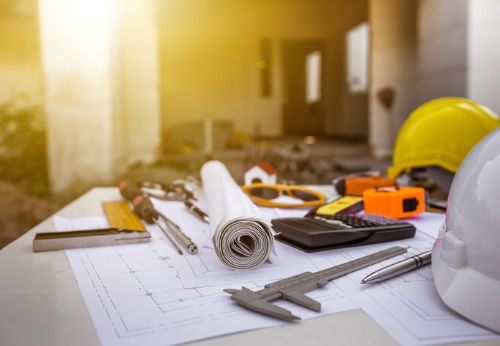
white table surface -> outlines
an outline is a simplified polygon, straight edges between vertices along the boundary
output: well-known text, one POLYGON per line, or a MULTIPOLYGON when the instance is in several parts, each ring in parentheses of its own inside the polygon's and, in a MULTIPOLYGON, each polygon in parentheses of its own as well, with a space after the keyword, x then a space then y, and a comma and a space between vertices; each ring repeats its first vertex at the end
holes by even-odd
MULTIPOLYGON (((32 252, 32 243, 35 233, 56 230, 50 217, 0 251, 0 346, 21 345, 72 345, 100 345, 99 341, 87 308, 64 251, 32 252)), ((366 314, 361 309, 350 311, 304 321, 279 327, 256 330, 197 342, 193 345, 257 345, 262 344, 285 345, 372 345, 396 345, 397 343, 366 314)), ((56 213, 62 217, 75 218, 103 215, 101 202, 116 194, 116 188, 94 188, 56 213)), ((481 345, 499 345, 498 342, 488 342, 481 345)))

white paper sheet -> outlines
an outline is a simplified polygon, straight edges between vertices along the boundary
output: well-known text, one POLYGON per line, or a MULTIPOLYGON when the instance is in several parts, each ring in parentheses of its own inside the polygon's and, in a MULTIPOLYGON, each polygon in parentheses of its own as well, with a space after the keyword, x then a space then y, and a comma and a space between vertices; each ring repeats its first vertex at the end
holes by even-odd
POLYGON ((418 269, 379 283, 371 284, 360 284, 361 280, 368 274, 389 264, 431 249, 437 236, 439 227, 444 220, 443 214, 430 213, 408 220, 418 228, 418 234, 412 239, 401 241, 399 244, 411 246, 407 254, 389 260, 383 264, 378 264, 366 269, 358 271, 335 281, 336 285, 351 298, 380 325, 401 344, 408 345, 423 345, 447 343, 468 342, 483 340, 500 340, 500 336, 465 320, 449 309, 441 300, 436 290, 430 265, 418 269))
MULTIPOLYGON (((175 223, 181 226, 184 232, 189 235, 198 248, 198 254, 186 256, 172 256, 172 260, 178 270, 178 275, 182 280, 184 287, 188 288, 209 286, 216 282, 220 284, 232 285, 247 281, 273 280, 284 277, 299 274, 305 271, 315 271, 316 267, 309 257, 302 256, 300 251, 276 243, 278 256, 273 256, 272 263, 267 261, 252 270, 240 271, 229 267, 223 264, 214 250, 210 226, 191 214, 191 213, 182 203, 169 201, 153 200, 155 207, 167 215, 175 223)), ((272 208, 262 208, 264 217, 277 217, 282 213, 272 208)), ((294 215, 289 211, 288 215, 297 216, 302 216, 305 211, 295 210, 294 215)), ((206 203, 202 199, 196 203, 205 208, 206 203)))
MULTIPOLYGON (((395 242, 312 253, 304 253, 277 242, 278 259, 285 258, 287 262, 266 263, 250 271, 235 271, 222 265, 214 253, 210 240, 211 235, 208 226, 189 213, 179 202, 161 202, 156 206, 173 218, 196 243, 209 245, 200 249, 197 255, 178 255, 156 226, 147 226, 153 237, 150 244, 133 244, 120 246, 67 250, 67 255, 102 344, 124 346, 141 344, 150 345, 167 345, 188 342, 236 332, 281 325, 286 323, 248 310, 231 301, 221 289, 246 287, 256 291, 266 284, 290 276, 292 272, 317 271, 396 245, 411 246, 408 253, 334 280, 325 287, 308 292, 309 296, 322 302, 322 311, 317 313, 283 300, 275 303, 306 319, 361 307, 402 345, 427 345, 485 340, 500 340, 500 336, 468 322, 443 305, 435 289, 430 268, 422 268, 379 284, 362 285, 358 284, 364 276, 388 264, 430 249, 437 235, 438 227, 445 217, 441 214, 426 214, 411 220, 418 228, 415 238, 395 242)), ((104 218, 70 219, 55 218, 54 223, 59 230, 65 230, 107 226, 104 218)), ((260 209, 269 216, 282 211, 269 208, 260 209)), ((298 210, 296 216, 302 216, 305 212, 298 210)), ((291 218, 290 211, 286 211, 286 216, 291 218)))
MULTIPOLYGON (((247 310, 234 303, 222 289, 246 287, 255 290, 262 289, 265 284, 308 270, 316 272, 319 268, 314 264, 313 257, 304 257, 301 252, 282 244, 276 243, 277 251, 284 254, 292 252, 286 256, 292 263, 276 263, 260 266, 251 271, 236 271, 221 264, 212 248, 201 248, 196 255, 179 255, 156 226, 146 225, 152 236, 152 243, 65 250, 102 344, 107 345, 129 346, 142 344, 150 346, 179 344, 222 335, 285 324, 285 322, 247 310), (203 264, 213 262, 217 267, 205 267, 203 272, 203 264)), ((303 319, 311 318, 357 308, 355 304, 333 284, 329 284, 308 294, 322 303, 322 311, 318 313, 285 301, 278 301, 277 304, 287 309, 291 309, 303 319)), ((195 243, 201 243, 206 234, 201 227, 206 225, 191 214, 183 207, 186 214, 171 214, 172 219, 179 224, 195 243)), ((105 218, 68 219, 57 217, 53 220, 58 230, 71 230, 91 227, 107 227, 105 218)), ((170 204, 184 205, 178 202, 160 202, 154 206, 170 204)), ((304 214, 299 210, 298 215, 304 214)))

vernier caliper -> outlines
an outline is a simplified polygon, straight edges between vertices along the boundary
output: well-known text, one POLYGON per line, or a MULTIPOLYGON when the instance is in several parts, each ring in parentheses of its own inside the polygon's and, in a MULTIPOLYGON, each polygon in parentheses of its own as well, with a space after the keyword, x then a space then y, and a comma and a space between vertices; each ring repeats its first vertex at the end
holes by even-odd
POLYGON ((264 286, 265 288, 255 292, 245 287, 240 290, 236 289, 224 289, 224 291, 231 294, 231 299, 237 303, 249 309, 268 315, 285 320, 289 320, 300 319, 300 317, 293 315, 290 311, 273 304, 269 302, 276 299, 283 299, 288 300, 315 311, 319 312, 321 309, 321 303, 307 296, 303 293, 327 285, 328 281, 384 260, 407 252, 407 248, 396 246, 348 262, 313 273, 306 272, 280 280, 264 286))

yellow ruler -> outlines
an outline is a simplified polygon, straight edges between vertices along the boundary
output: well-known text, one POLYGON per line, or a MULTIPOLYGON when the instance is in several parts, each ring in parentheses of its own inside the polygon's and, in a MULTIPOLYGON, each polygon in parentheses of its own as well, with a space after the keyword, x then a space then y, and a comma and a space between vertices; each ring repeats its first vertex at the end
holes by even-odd
POLYGON ((147 230, 140 219, 133 211, 128 203, 124 201, 114 201, 112 202, 103 202, 102 205, 107 218, 109 223, 111 227, 122 228, 133 230, 142 231, 147 231, 147 230))

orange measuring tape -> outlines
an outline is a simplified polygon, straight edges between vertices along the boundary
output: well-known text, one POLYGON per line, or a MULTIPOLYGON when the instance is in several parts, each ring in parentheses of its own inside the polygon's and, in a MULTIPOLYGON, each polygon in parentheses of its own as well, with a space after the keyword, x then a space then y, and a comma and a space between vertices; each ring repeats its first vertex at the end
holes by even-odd
POLYGON ((425 208, 425 190, 420 187, 381 187, 369 189, 363 192, 364 205, 365 213, 376 214, 399 219, 413 216, 424 212, 425 208))
POLYGON ((362 196, 364 191, 371 188, 393 186, 397 183, 395 180, 380 176, 357 176, 355 177, 348 177, 341 179, 336 179, 334 183, 334 187, 339 194, 344 195, 362 196))

